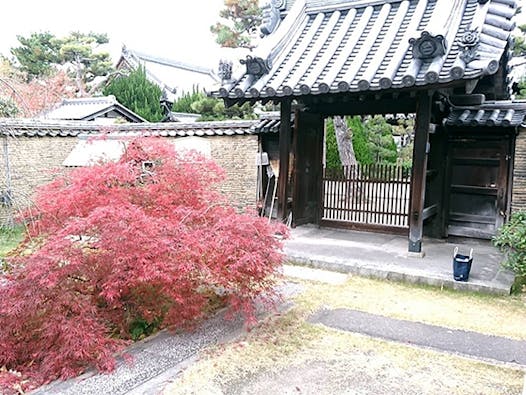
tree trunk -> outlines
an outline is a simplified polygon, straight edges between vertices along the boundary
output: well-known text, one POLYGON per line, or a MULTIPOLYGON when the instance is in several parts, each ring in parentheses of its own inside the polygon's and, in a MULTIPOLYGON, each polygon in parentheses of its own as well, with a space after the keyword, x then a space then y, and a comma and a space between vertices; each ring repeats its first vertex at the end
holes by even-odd
POLYGON ((333 119, 334 127, 337 143, 340 159, 342 166, 347 166, 356 165, 357 163, 353 147, 352 140, 353 132, 348 127, 344 117, 338 116, 334 116, 333 119))
POLYGON ((77 53, 75 63, 76 72, 75 79, 78 91, 77 96, 80 97, 85 97, 85 92, 83 80, 82 75, 82 65, 80 57, 77 53))
MULTIPOLYGON (((355 179, 359 178, 359 171, 357 166, 358 162, 357 162, 352 142, 353 133, 352 129, 348 128, 345 118, 340 116, 334 116, 333 121, 335 134, 341 163, 344 168, 344 173, 346 177, 355 179)), ((341 197, 342 200, 347 201, 351 199, 352 191, 346 187, 345 195, 341 197)), ((354 192, 361 198, 361 188, 357 187, 354 192)))

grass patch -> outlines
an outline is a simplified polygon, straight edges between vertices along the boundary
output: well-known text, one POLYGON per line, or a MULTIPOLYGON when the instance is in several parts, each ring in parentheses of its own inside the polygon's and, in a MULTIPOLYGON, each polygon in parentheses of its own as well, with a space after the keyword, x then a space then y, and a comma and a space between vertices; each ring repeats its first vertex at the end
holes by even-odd
POLYGON ((328 287, 319 283, 312 283, 307 287, 305 292, 298 296, 298 302, 315 310, 322 307, 335 308, 348 308, 395 318, 432 324, 456 329, 471 330, 490 335, 502 336, 526 341, 526 299, 524 295, 508 296, 500 296, 462 292, 445 289, 370 279, 356 276, 352 276, 345 284, 328 287))
POLYGON ((483 394, 519 394, 522 387, 523 373, 516 369, 501 367, 427 350, 418 349, 308 324, 292 324, 291 316, 287 315, 281 319, 271 321, 271 325, 265 324, 243 340, 208 352, 198 363, 190 368, 175 382, 165 390, 164 394, 213 393, 291 393, 295 390, 311 393, 342 393, 347 388, 359 393, 414 393, 483 394), (313 381, 309 381, 309 376, 314 374, 313 381), (458 383, 467 383, 463 387, 458 383))
POLYGON ((21 226, 17 226, 12 228, 4 227, 0 227, 0 259, 6 256, 9 252, 17 247, 23 238, 25 229, 21 226))
POLYGON ((448 307, 457 309, 474 300, 481 305, 488 304, 490 310, 504 306, 511 309, 507 314, 522 306, 512 297, 507 304, 505 298, 486 299, 473 295, 460 295, 389 283, 352 277, 346 284, 340 286, 303 282, 305 289, 296 299, 296 304, 289 312, 269 317, 257 327, 235 342, 214 347, 204 352, 198 361, 179 376, 164 391, 165 395, 206 393, 211 394, 317 393, 367 393, 382 394, 401 393, 410 394, 433 393, 464 394, 521 394, 524 372, 518 369, 486 363, 454 355, 408 346, 337 330, 306 322, 307 317, 322 306, 358 308, 378 313, 388 313, 389 305, 385 305, 393 292, 402 292, 403 297, 397 298, 400 312, 416 308, 423 311, 434 297, 437 306, 460 298, 462 304, 448 307), (420 301, 420 306, 407 303, 405 293, 413 293, 413 298, 420 301))

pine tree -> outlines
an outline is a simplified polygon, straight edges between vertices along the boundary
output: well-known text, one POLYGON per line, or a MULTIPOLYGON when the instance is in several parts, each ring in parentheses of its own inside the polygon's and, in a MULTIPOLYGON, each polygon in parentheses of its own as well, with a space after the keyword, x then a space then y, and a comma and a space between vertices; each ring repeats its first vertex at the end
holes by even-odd
POLYGON ((112 63, 109 53, 98 51, 100 45, 107 44, 109 40, 106 34, 72 32, 67 36, 59 38, 48 32, 43 33, 32 33, 29 37, 17 36, 21 45, 10 50, 18 62, 20 70, 26 74, 28 80, 45 77, 55 74, 59 65, 65 65, 69 73, 74 76, 80 96, 84 96, 87 85, 97 77, 109 75, 112 69, 112 63))
POLYGON ((11 52, 18 62, 20 66, 20 70, 27 73, 29 79, 50 75, 53 70, 53 65, 60 63, 59 52, 60 47, 58 44, 54 35, 48 32, 42 33, 32 33, 29 37, 17 36, 20 46, 11 49, 11 52))
POLYGON ((392 134, 391 126, 388 124, 383 116, 375 116, 367 119, 364 123, 364 129, 367 139, 370 152, 374 163, 396 163, 397 157, 397 149, 392 134))
POLYGON ((123 76, 115 79, 102 91, 106 95, 114 95, 120 103, 147 120, 151 122, 159 122, 163 117, 163 113, 160 104, 160 99, 162 95, 162 91, 158 86, 147 79, 145 69, 142 67, 130 72, 129 76, 123 76))
POLYGON ((0 118, 3 117, 16 117, 19 112, 19 111, 15 103, 11 100, 0 97, 0 118))
POLYGON ((206 96, 203 92, 193 92, 184 95, 173 104, 172 111, 200 114, 201 116, 197 121, 211 121, 231 119, 255 119, 256 115, 253 110, 253 108, 248 102, 240 106, 236 104, 230 107, 225 107, 223 100, 206 96))
POLYGON ((254 47, 253 43, 261 18, 261 11, 258 0, 224 0, 225 7, 220 13, 220 17, 223 18, 223 22, 218 22, 210 28, 211 32, 217 35, 216 42, 224 47, 235 48, 247 48, 251 49, 254 47))

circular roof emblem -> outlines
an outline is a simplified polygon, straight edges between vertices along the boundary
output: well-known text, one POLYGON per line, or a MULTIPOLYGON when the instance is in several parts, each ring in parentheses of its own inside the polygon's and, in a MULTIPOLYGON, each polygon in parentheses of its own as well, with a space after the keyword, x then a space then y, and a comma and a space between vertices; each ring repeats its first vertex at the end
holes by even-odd
POLYGON ((433 36, 427 32, 423 31, 418 39, 412 38, 408 41, 412 46, 413 57, 420 59, 431 59, 440 56, 444 55, 446 51, 446 45, 444 37, 440 35, 433 36))

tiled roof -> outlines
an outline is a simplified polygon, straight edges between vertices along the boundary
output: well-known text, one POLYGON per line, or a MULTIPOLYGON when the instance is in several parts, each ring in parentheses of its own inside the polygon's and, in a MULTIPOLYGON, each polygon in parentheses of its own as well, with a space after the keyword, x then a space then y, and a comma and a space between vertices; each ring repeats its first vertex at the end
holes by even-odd
POLYGON ((124 47, 122 47, 121 58, 116 66, 118 67, 124 62, 134 70, 141 65, 145 68, 146 74, 149 80, 156 84, 164 91, 179 96, 184 92, 190 92, 196 88, 204 88, 216 83, 220 80, 212 69, 175 60, 154 56, 124 47))
POLYGON ((496 72, 514 25, 512 19, 518 6, 514 0, 296 0, 286 17, 276 31, 265 39, 255 51, 252 58, 262 61, 253 70, 244 70, 211 94, 215 96, 234 100, 247 99, 290 97, 312 94, 371 91, 448 83, 455 80, 475 79, 496 72))
POLYGON ((102 116, 113 111, 118 113, 128 120, 136 122, 145 122, 147 121, 119 103, 113 95, 108 96, 88 98, 64 99, 58 106, 44 114, 43 118, 49 119, 66 120, 81 120, 90 121, 102 116))
POLYGON ((252 120, 201 122, 182 123, 178 122, 168 123, 118 124, 107 126, 94 125, 88 122, 74 122, 26 119, 0 118, 0 135, 6 134, 17 137, 42 137, 46 136, 57 137, 76 137, 81 135, 107 133, 122 136, 134 136, 138 135, 145 136, 180 137, 191 136, 226 136, 256 134, 260 132, 256 127, 260 121, 252 120))
POLYGON ((478 127, 482 126, 495 127, 510 127, 525 126, 526 112, 526 101, 496 101, 494 102, 486 102, 480 106, 464 107, 452 107, 451 111, 445 122, 446 125, 457 126, 467 126, 478 127))
POLYGON ((263 115, 255 126, 255 130, 259 133, 275 133, 279 132, 280 124, 280 116, 279 111, 275 113, 268 113, 263 115))

